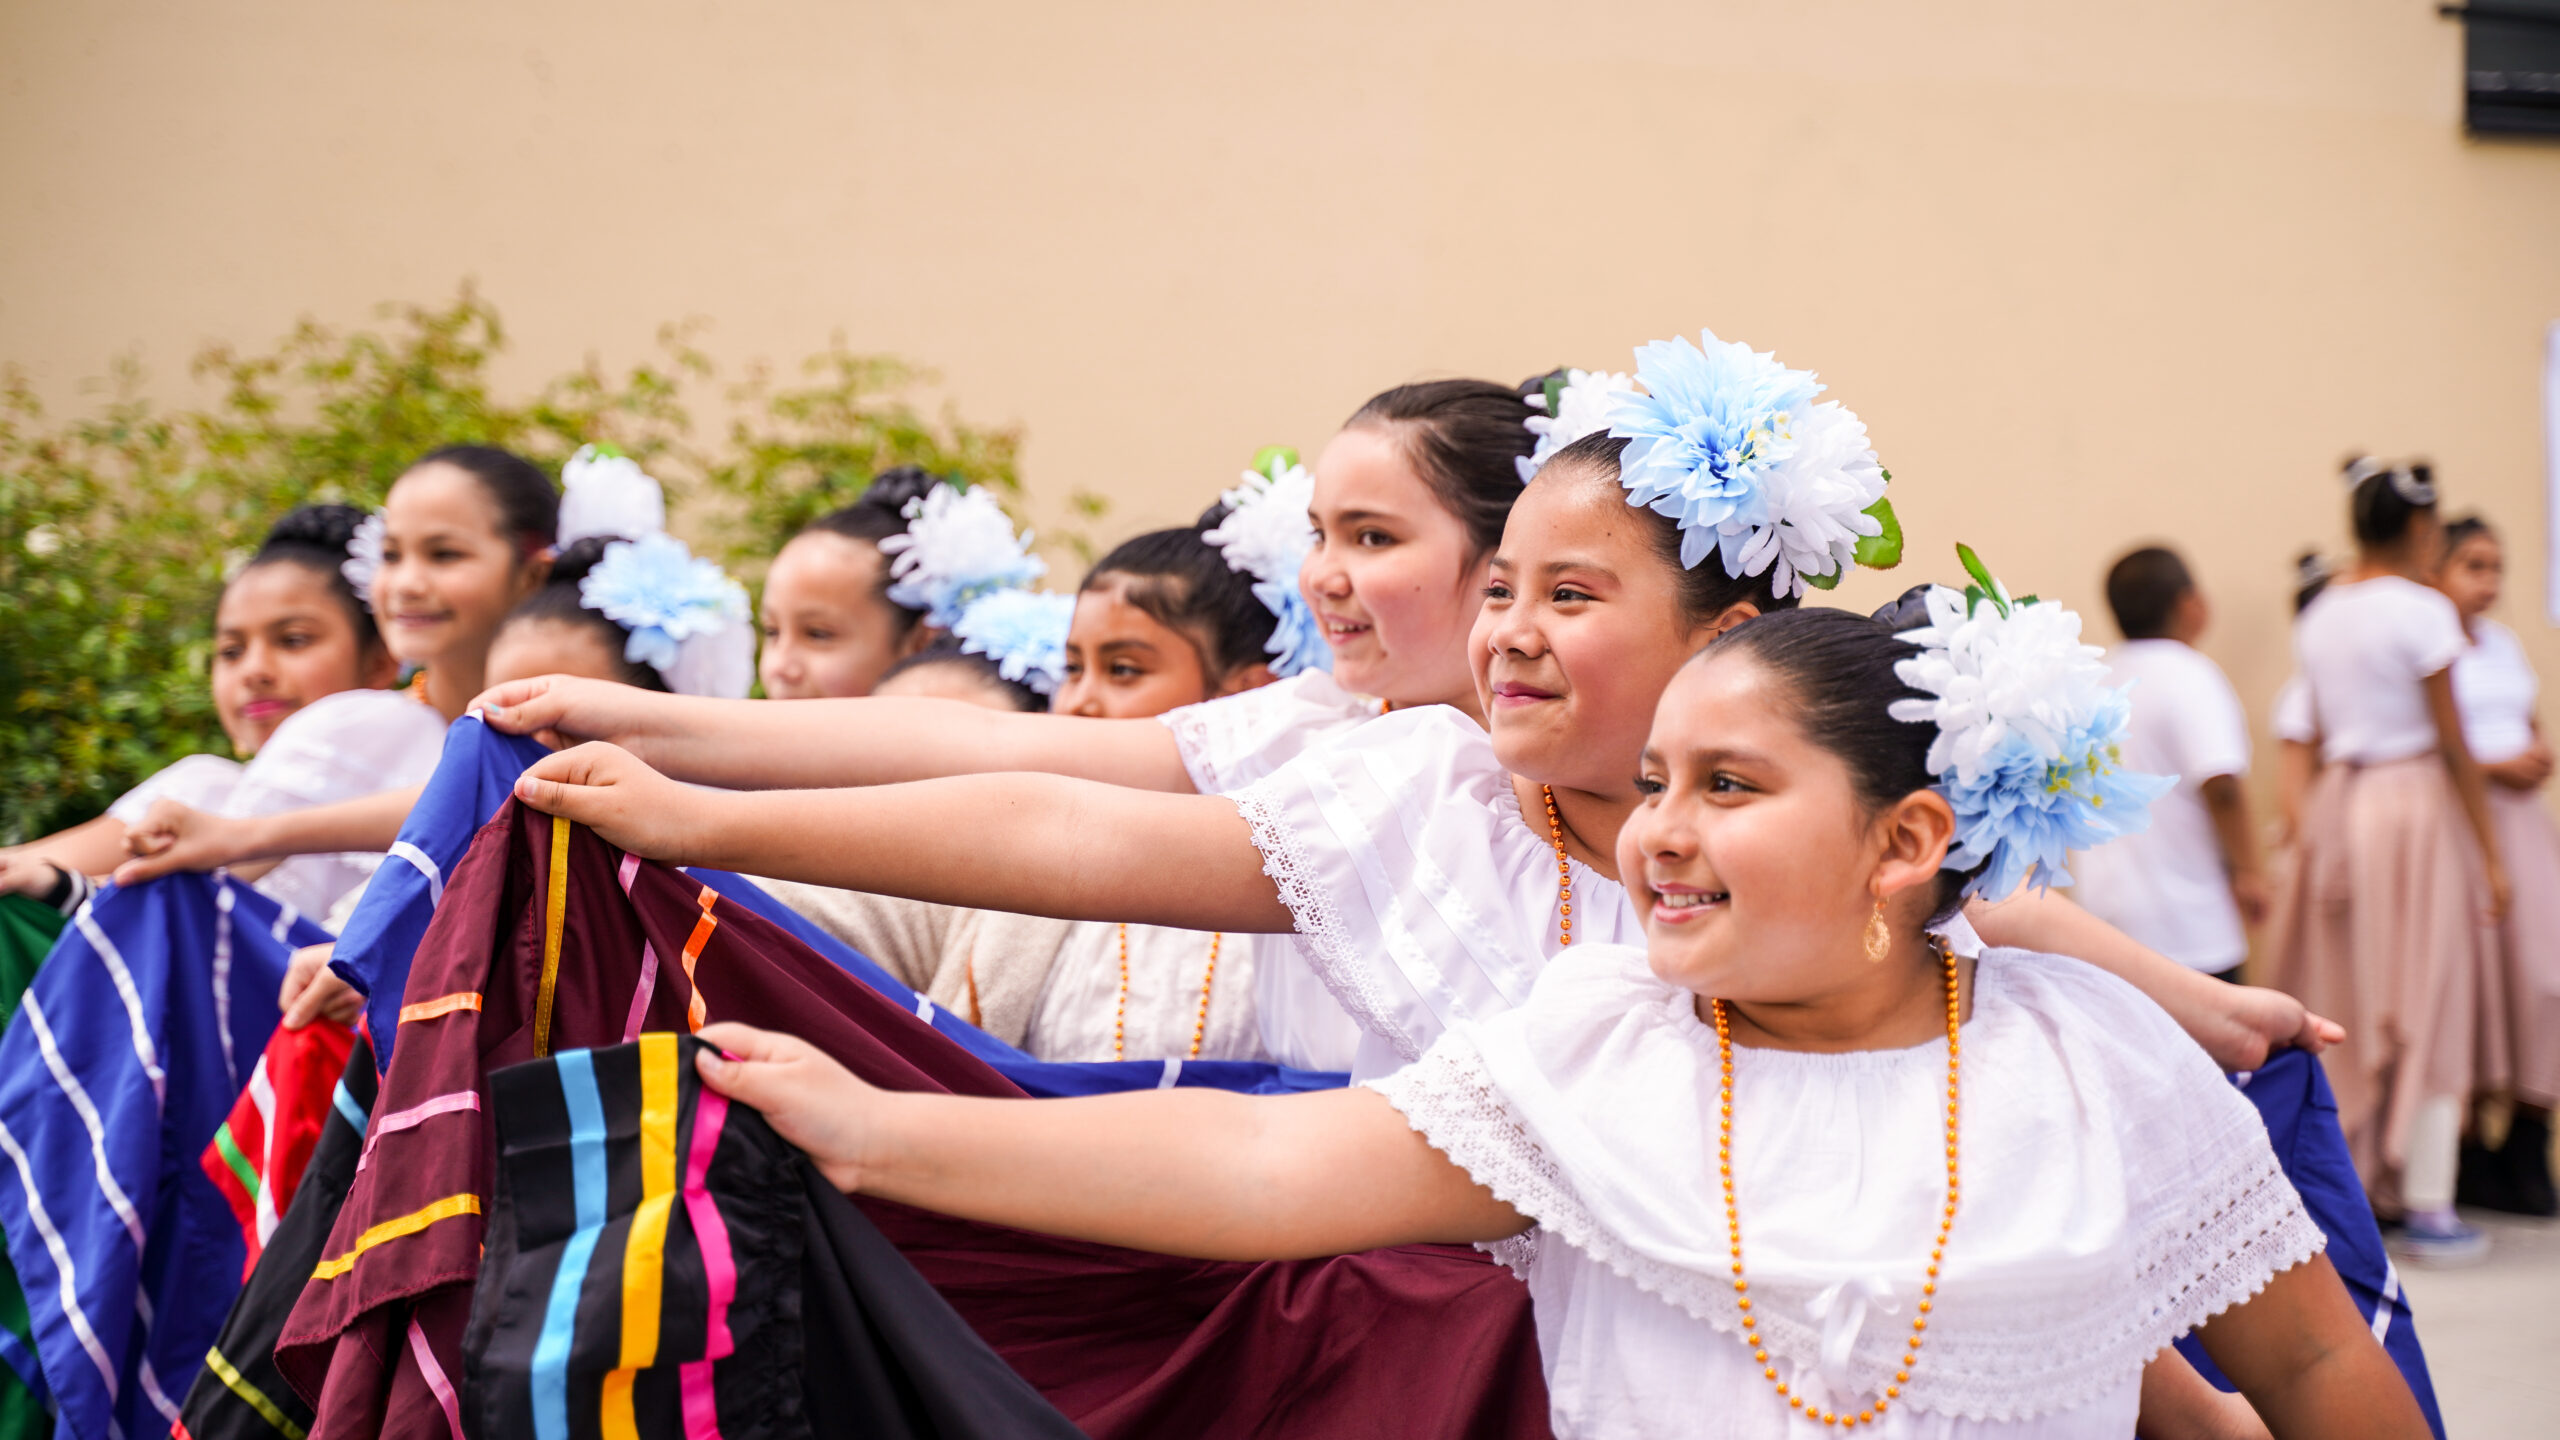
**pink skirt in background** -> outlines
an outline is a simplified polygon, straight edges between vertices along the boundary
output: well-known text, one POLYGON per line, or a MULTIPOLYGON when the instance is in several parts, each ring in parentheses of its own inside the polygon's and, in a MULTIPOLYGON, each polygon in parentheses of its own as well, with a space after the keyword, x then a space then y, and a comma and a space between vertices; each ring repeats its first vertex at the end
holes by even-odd
POLYGON ((2545 1107, 2560 1105, 2560 835, 2539 795, 2492 785, 2489 791, 2493 824, 2514 897, 2501 929, 2503 1012, 2513 1058, 2513 1090, 2517 1100, 2545 1107))
POLYGON ((2348 1037, 2322 1057, 2361 1176, 2381 1206, 2393 1206, 2411 1118, 2424 1100, 2503 1087, 2510 1072, 2506 996, 2484 865, 2443 763, 2429 755, 2373 766, 2331 765, 2322 770, 2306 803, 2294 860, 2281 877, 2269 938, 2269 983, 2344 1026, 2348 1037))

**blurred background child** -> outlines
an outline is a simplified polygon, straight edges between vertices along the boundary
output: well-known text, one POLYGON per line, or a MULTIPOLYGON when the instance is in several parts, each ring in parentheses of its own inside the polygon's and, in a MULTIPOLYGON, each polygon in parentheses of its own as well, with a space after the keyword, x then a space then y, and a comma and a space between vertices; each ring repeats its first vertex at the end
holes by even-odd
POLYGON ((2396 1248, 2419 1261, 2454 1263, 2479 1258, 2488 1242, 2453 1213, 2464 1109, 2473 1092, 2502 1086, 2505 1054, 2495 926, 2510 894, 2481 770, 2465 739, 2453 691, 2453 666, 2472 646, 2455 605, 2429 584, 2443 557, 2444 535, 2430 466, 2357 457, 2344 467, 2358 556, 2300 615, 2294 643, 2308 713, 2288 720, 2297 738, 2318 737, 2321 767, 2308 796, 2269 935, 2270 981, 2346 1026, 2347 1039, 2322 1057, 2350 1144, 2377 1214, 2407 1219, 2396 1248))
POLYGON ((2135 771, 2178 776, 2178 786, 2153 805, 2151 828, 2087 852, 2074 866, 2081 902, 2135 939, 2194 969, 2235 981, 2247 951, 2247 929, 2264 920, 2268 890, 2242 784, 2251 760, 2248 722, 2236 693, 2219 666, 2194 647, 2209 622, 2209 607, 2182 558, 2167 548, 2138 548, 2117 561, 2108 574, 2105 594, 2125 641, 2107 654, 2113 684, 2130 687, 2132 715, 2124 743, 2124 763, 2135 771))
POLYGON ((2513 632, 2488 616, 2503 590, 2504 552, 2499 536, 2484 519, 2472 515, 2446 526, 2446 554, 2436 582, 2461 615, 2470 644, 2453 667, 2453 685, 2466 739, 2486 776, 2490 812, 2514 893, 2500 929, 2505 1019, 2513 1052, 2512 1110, 2502 1145, 2466 1144, 2457 1191, 2463 1203, 2542 1217, 2560 1213, 2550 1163, 2552 1106, 2560 1100, 2560 839, 2538 793, 2553 773, 2553 753, 2537 722, 2538 679, 2513 632))

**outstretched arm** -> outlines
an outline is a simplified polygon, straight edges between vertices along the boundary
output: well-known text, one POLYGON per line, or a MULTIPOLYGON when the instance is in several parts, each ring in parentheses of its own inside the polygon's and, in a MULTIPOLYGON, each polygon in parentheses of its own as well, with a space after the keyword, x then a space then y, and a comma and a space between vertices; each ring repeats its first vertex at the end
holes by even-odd
POLYGON ((2425 1440, 2431 1433, 2404 1379, 2358 1313, 2325 1255, 2274 1276, 2259 1294, 2213 1318, 2197 1331, 2203 1347, 2278 1437, 2364 1437, 2368 1440, 2425 1440))
POLYGON ((165 799, 155 802, 147 817, 126 834, 127 849, 136 857, 116 868, 113 878, 119 885, 130 885, 178 871, 202 871, 306 854, 346 852, 382 852, 388 850, 425 787, 419 785, 266 816, 235 818, 220 816, 165 799))
POLYGON ((587 741, 614 742, 676 779, 734 789, 843 787, 1003 771, 1061 774, 1141 789, 1186 793, 1194 789, 1170 730, 1153 719, 1110 719, 1001 712, 960 701, 898 697, 770 702, 669 695, 591 679, 549 675, 494 687, 475 700, 488 724, 509 733, 531 734, 557 749, 587 741))
POLYGON ((514 794, 533 808, 589 826, 611 843, 644 857, 950 904, 1075 920, 1139 922, 1208 931, 1280 933, 1294 927, 1235 804, 1221 797, 1165 794, 1051 775, 1010 774, 954 777, 863 789, 735 792, 705 790, 672 781, 614 745, 588 744, 544 758, 520 777, 514 794))
POLYGON ((2288 994, 2263 987, 2230 985, 2171 961, 2074 903, 2045 891, 2022 890, 2017 896, 1996 903, 1970 902, 1965 914, 1986 942, 2068 956, 2102 968, 2134 985, 2164 1009, 2226 1070, 2255 1069, 2275 1050, 2293 1045, 2316 1054, 2345 1037, 2341 1027, 2308 1011, 2288 994))
POLYGON ((1016 1100, 889 1092, 867 1085, 805 1041, 725 1022, 704 1028, 700 1038, 736 1059, 703 1051, 698 1068, 710 1088, 758 1109, 838 1187, 969 1219, 1157 1252, 1206 1259, 1254 1260, 1317 1257, 1408 1243, 1484 1241, 1516 1234, 1528 1223, 1429 1145, 1378 1092, 1361 1088, 1279 1097, 1252 1097, 1211 1090, 1161 1090, 1072 1099, 1016 1100))

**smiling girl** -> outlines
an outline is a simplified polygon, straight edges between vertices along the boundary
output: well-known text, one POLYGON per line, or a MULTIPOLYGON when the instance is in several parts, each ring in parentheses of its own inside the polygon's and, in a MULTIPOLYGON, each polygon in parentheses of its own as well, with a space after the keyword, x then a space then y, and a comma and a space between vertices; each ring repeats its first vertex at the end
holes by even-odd
POLYGON ((1772 614, 1730 630, 1672 679, 1641 752, 1637 804, 1615 847, 1642 918, 1643 945, 1584 945, 1546 969, 1520 1008, 1453 1026, 1414 1065, 1364 1087, 1281 1099, 1169 1091, 1029 1103, 878 1091, 798 1039, 728 1023, 705 1029, 704 1082, 760 1110, 841 1188, 986 1222, 1199 1258, 1311 1257, 1418 1241, 1488 1245, 1528 1282, 1559 1437, 1773 1437, 1864 1428, 1945 1439, 2121 1437, 2167 1418, 2175 1362, 2150 1362, 2190 1329, 2278 1436, 2426 1436, 2415 1401, 2341 1287, 2252 1110, 2156 1007, 2123 983, 2074 961, 2011 949, 1962 960, 1930 932, 1977 882, 2050 869, 2061 851, 1997 817, 1970 762, 2032 751, 2015 804, 2060 826, 2118 832, 2143 795, 2096 758, 2104 725, 2073 724, 2049 745, 2024 739, 2039 717, 2103 718, 2105 702, 2058 635, 2059 607, 2010 606, 1996 589, 1977 603, 1941 590, 1917 633, 1834 610, 1772 614), (2013 659, 2033 669, 2036 706, 1970 713, 1941 673, 2013 659), (2054 801, 2043 772, 2058 764, 2078 778, 2054 801))
MULTIPOLYGON (((1615 871, 1614 837, 1637 799, 1632 780, 1646 718, 1673 671, 1718 632, 1796 600, 1800 572, 1837 575, 1860 532, 1816 501, 1855 517, 1884 486, 1854 415, 1810 402, 1813 378, 1709 337, 1712 354, 1683 343, 1647 348, 1662 413, 1649 433, 1668 434, 1720 404, 1758 425, 1752 405, 1771 386, 1806 410, 1808 478, 1781 523, 1734 523, 1731 504, 1686 527, 1654 502, 1686 516, 1688 469, 1656 439, 1622 474, 1628 436, 1592 435, 1554 452, 1509 511, 1499 552, 1485 557, 1473 639, 1447 660, 1471 668, 1490 731, 1454 706, 1428 706, 1364 722, 1278 766, 1227 765, 1233 796, 1144 793, 1145 775, 1121 770, 1122 786, 1038 775, 963 776, 847 792, 732 795, 675 785, 614 746, 589 745, 551 757, 531 770, 517 793, 643 855, 926 899, 1073 919, 1128 920, 1227 933, 1294 931, 1304 967, 1266 967, 1322 988, 1365 1032, 1354 1074, 1378 1074, 1420 1054, 1450 1020, 1492 1016, 1524 999, 1540 968, 1573 942, 1631 938, 1640 924, 1615 871), (1109 846, 1060 845, 1061 838, 1098 835, 1109 846)), ((2228 1065, 2250 1067, 2273 1045, 2324 1037, 2296 1004, 2273 992, 2218 985, 2140 948, 2064 901, 2034 896, 1971 912, 1994 939, 2077 953, 2136 979, 2228 1065)), ((1364 641, 1336 655, 1346 677, 1357 654, 1404 673, 1436 673, 1438 661, 1364 641)), ((691 735, 673 745, 687 779, 751 784, 710 761, 718 749, 691 735)), ((1413 585, 1372 577, 1365 613, 1381 623, 1413 585)), ((1320 616, 1328 542, 1308 560, 1302 581, 1320 616)), ((508 723, 540 730, 560 709, 548 700, 508 723)))
MULTIPOLYGON (((458 445, 433 450, 395 480, 378 515, 358 533, 346 569, 396 663, 420 669, 407 692, 443 724, 457 717, 487 682, 486 659, 501 622, 515 605, 539 588, 548 571, 560 502, 549 478, 530 461, 494 446, 458 445)), ((423 779, 356 799, 286 814, 258 817, 220 816, 172 800, 155 806, 125 838, 131 858, 116 869, 117 883, 131 884, 180 870, 201 870, 305 854, 384 851, 391 845, 423 779)))
MULTIPOLYGON (((309 505, 289 512, 275 523, 260 547, 224 587, 215 612, 211 689, 217 718, 244 763, 212 755, 188 756, 151 777, 93 822, 0 854, 0 892, 31 895, 71 908, 87 893, 85 877, 106 873, 126 856, 125 835, 163 801, 239 817, 271 815, 417 782, 432 768, 442 726, 416 705, 382 688, 397 678, 398 663, 341 571, 364 515, 349 505, 309 505)), ((335 856, 308 856, 258 874, 259 886, 310 913, 322 913, 366 871, 335 856)))
MULTIPOLYGON (((1289 960, 1283 937, 1208 932, 1102 920, 1066 921, 769 880, 766 889, 936 1002, 1040 1060, 1265 1059, 1257 983, 1266 959, 1289 960)), ((989 706, 1013 706, 1021 693, 1061 714, 1138 719, 1271 683, 1271 639, 1282 620, 1256 596, 1256 582, 1210 541, 1238 513, 1222 502, 1192 526, 1145 533, 1115 547, 1086 575, 1077 593, 1046 698, 1001 673, 1000 661, 947 642, 895 666, 877 693, 886 695, 919 677, 942 676, 989 706)), ((1330 1069, 1345 1066, 1357 1033, 1321 993, 1315 999, 1328 1030, 1298 1047, 1330 1069)))
POLYGON ((778 699, 838 698, 867 696, 894 665, 932 645, 939 631, 924 623, 924 611, 890 599, 890 563, 880 542, 907 532, 906 504, 929 493, 939 482, 920 467, 904 466, 879 474, 854 504, 826 513, 802 528, 773 559, 762 594, 759 672, 766 697, 778 699))

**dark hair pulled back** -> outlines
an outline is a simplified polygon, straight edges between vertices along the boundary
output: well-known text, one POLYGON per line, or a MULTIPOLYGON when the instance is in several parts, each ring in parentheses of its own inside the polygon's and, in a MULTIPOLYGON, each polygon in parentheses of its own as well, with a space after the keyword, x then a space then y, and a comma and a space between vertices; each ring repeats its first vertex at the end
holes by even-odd
POLYGON ((370 609, 356 593, 343 572, 350 542, 367 513, 351 504, 321 503, 298 506, 278 518, 242 570, 278 563, 295 564, 319 576, 349 617, 361 653, 384 643, 370 609))
MULTIPOLYGON (((1933 698, 1903 681, 1893 667, 1916 652, 1899 632, 1927 622, 1922 585, 1870 616, 1829 608, 1799 609, 1762 615, 1721 634, 1702 651, 1701 660, 1729 654, 1747 655, 1780 679, 1792 691, 1790 712, 1804 735, 1847 766, 1857 800, 1871 815, 1936 782, 1925 761, 1937 732, 1933 725, 1895 720, 1887 708, 1897 700, 1933 698)), ((1940 871, 1930 921, 1943 920, 1961 905, 1963 887, 1983 866, 1940 871)))
POLYGON ((2473 538, 2487 538, 2496 542, 2498 533, 2485 516, 2472 512, 2448 522, 2444 527, 2443 553, 2449 556, 2473 538))
POLYGON ((1193 526, 1150 531, 1122 542, 1092 567, 1078 589, 1091 592, 1113 577, 1125 578, 1124 594, 1132 605, 1190 641, 1212 686, 1237 669, 1270 661, 1267 647, 1278 619, 1253 593, 1254 577, 1229 567, 1223 553, 1202 537, 1227 517, 1223 502, 1207 510, 1193 526))
POLYGON ((1388 431, 1443 505, 1465 524, 1476 553, 1486 553, 1498 546, 1504 523, 1522 488, 1515 460, 1529 456, 1538 438, 1525 428, 1528 418, 1544 412, 1530 407, 1523 392, 1543 393, 1543 375, 1516 389, 1477 379, 1449 379, 1398 386, 1373 396, 1346 421, 1343 428, 1375 427, 1388 431))
MULTIPOLYGON (((2354 535, 2360 544, 2371 547, 2391 545, 2406 536, 2416 516, 2436 513, 2431 466, 2424 461, 2382 466, 2355 483, 2350 496, 2350 514, 2354 535), (2428 498, 2413 500, 2402 491, 2404 479, 2428 498)), ((2350 474, 2359 465, 2373 463, 2359 456, 2341 468, 2350 474)))
MULTIPOLYGON (((1682 536, 1676 521, 1647 507, 1628 506, 1631 513, 1640 516, 1657 555, 1678 574, 1684 614, 1693 623, 1708 623, 1735 605, 1747 603, 1763 614, 1797 608, 1800 596, 1779 596, 1774 589, 1774 564, 1757 575, 1731 576, 1713 552, 1694 568, 1681 565, 1682 536)), ((1532 485, 1554 476, 1601 482, 1618 491, 1621 456, 1629 441, 1603 433, 1591 434, 1556 451, 1540 470, 1532 485)))
POLYGON ((930 667, 946 667, 962 670, 1005 696, 1016 710, 1036 713, 1049 711, 1051 699, 1024 683, 1004 676, 998 663, 987 656, 964 650, 958 640, 945 638, 936 641, 916 653, 900 658, 883 672, 878 683, 884 683, 902 674, 930 667))
MULTIPOLYGON (((880 472, 855 502, 820 515, 803 526, 799 534, 828 533, 876 546, 882 540, 905 533, 909 523, 903 509, 912 500, 921 499, 943 480, 919 466, 907 465, 880 472)), ((924 619, 925 611, 903 606, 887 598, 892 574, 884 556, 875 587, 880 602, 892 611, 896 635, 902 638, 924 619)))
POLYGON ((529 460, 503 448, 477 444, 443 445, 419 458, 412 469, 432 463, 448 464, 472 476, 493 500, 500 514, 501 531, 528 553, 552 545, 557 533, 559 493, 550 476, 529 460))
POLYGON ((588 630, 605 643, 618 670, 617 678, 638 688, 667 693, 670 687, 655 667, 625 659, 631 631, 603 614, 584 606, 578 583, 600 562, 607 546, 621 537, 587 535, 560 549, 544 584, 510 610, 500 629, 519 623, 551 623, 588 630))

